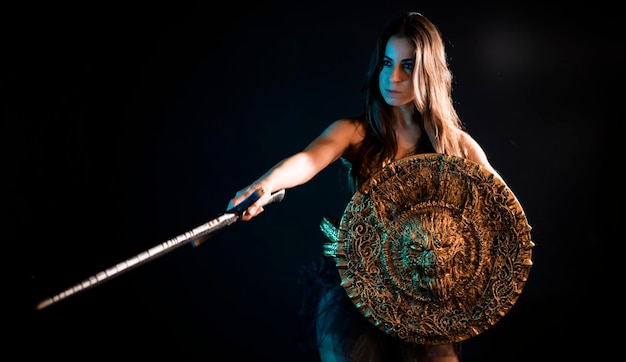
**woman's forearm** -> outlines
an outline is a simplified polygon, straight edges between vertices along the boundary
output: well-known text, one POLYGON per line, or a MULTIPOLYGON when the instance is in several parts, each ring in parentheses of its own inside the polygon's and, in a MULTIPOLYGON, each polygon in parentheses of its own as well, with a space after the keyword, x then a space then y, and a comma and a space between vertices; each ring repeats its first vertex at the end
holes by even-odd
POLYGON ((253 183, 256 188, 261 187, 267 192, 273 193, 279 190, 292 188, 303 184, 312 179, 315 175, 321 171, 322 167, 317 166, 312 157, 304 152, 299 152, 279 162, 253 183))

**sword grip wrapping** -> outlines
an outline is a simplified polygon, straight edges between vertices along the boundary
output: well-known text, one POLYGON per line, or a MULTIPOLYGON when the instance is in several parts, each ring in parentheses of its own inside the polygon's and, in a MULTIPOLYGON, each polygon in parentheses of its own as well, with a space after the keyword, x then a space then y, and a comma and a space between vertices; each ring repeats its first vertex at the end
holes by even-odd
MULTIPOLYGON (((238 204, 227 210, 226 213, 235 213, 238 215, 242 215, 244 211, 262 197, 264 193, 264 189, 258 189, 244 200, 238 204)), ((269 204, 282 201, 284 197, 285 193, 285 189, 282 189, 272 194, 270 200, 265 204, 269 204)))
POLYGON ((285 189, 282 189, 272 194, 270 199, 267 204, 280 202, 284 199, 285 193, 285 189))

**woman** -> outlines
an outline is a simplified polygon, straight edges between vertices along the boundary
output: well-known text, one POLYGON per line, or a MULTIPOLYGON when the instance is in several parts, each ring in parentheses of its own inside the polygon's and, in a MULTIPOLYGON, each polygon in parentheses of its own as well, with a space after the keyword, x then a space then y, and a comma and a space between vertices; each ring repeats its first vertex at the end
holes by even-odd
MULTIPOLYGON (((330 164, 340 159, 348 166, 352 191, 394 160, 421 153, 440 153, 466 158, 479 164, 496 175, 480 145, 465 131, 453 104, 451 96, 452 75, 449 69, 441 35, 434 24, 418 12, 407 12, 390 23, 379 37, 364 87, 364 109, 359 117, 340 119, 332 123, 302 151, 282 160, 251 184, 237 192, 235 197, 230 201, 229 208, 241 202, 256 190, 264 189, 263 196, 246 210, 241 219, 247 221, 260 214, 272 193, 304 184, 330 164)), ((417 345, 397 340, 381 331, 365 319, 354 306, 341 286, 336 267, 332 259, 327 257, 303 270, 302 280, 305 293, 303 315, 304 321, 311 321, 310 332, 302 346, 316 348, 322 361, 422 361, 457 362, 461 360, 460 343, 437 345, 417 345)))

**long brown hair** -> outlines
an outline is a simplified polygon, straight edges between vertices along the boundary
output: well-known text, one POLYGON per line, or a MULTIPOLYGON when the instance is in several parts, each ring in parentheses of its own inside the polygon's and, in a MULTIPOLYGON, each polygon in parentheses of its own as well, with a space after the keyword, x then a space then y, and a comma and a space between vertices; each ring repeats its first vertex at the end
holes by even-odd
POLYGON ((366 130, 366 135, 353 160, 350 173, 351 185, 354 190, 364 181, 368 179, 381 169, 382 165, 394 159, 397 152, 397 146, 393 123, 393 110, 383 99, 379 86, 379 74, 382 69, 387 41, 394 35, 404 36, 411 41, 415 50, 415 67, 413 73, 414 103, 417 111, 413 113, 414 120, 426 133, 435 152, 463 156, 458 138, 463 126, 453 105, 452 94, 452 74, 448 66, 444 43, 438 28, 429 20, 418 12, 406 12, 386 26, 378 38, 371 60, 366 80, 363 88, 364 96, 364 110, 359 118, 366 130))

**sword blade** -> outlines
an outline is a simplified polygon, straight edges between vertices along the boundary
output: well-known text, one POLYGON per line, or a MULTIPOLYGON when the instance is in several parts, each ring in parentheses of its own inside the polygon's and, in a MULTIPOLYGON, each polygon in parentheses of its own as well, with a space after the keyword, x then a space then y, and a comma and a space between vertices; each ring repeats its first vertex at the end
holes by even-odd
POLYGON ((38 311, 80 292, 89 289, 125 272, 165 254, 189 242, 207 237, 215 231, 233 223, 240 217, 235 213, 226 213, 210 221, 153 247, 121 262, 116 264, 89 277, 67 289, 49 298, 43 300, 35 307, 38 311))
MULTIPOLYGON (((196 247, 210 236, 215 231, 236 222, 246 209, 260 198, 263 194, 263 190, 259 189, 249 196, 243 201, 220 216, 208 222, 153 247, 100 272, 93 275, 79 283, 49 298, 47 298, 38 303, 35 310, 40 310, 80 292, 89 289, 125 272, 156 258, 176 248, 189 242, 192 242, 192 246, 196 247)), ((269 204, 283 201, 286 190, 282 189, 270 195, 272 197, 264 204, 269 204)))

